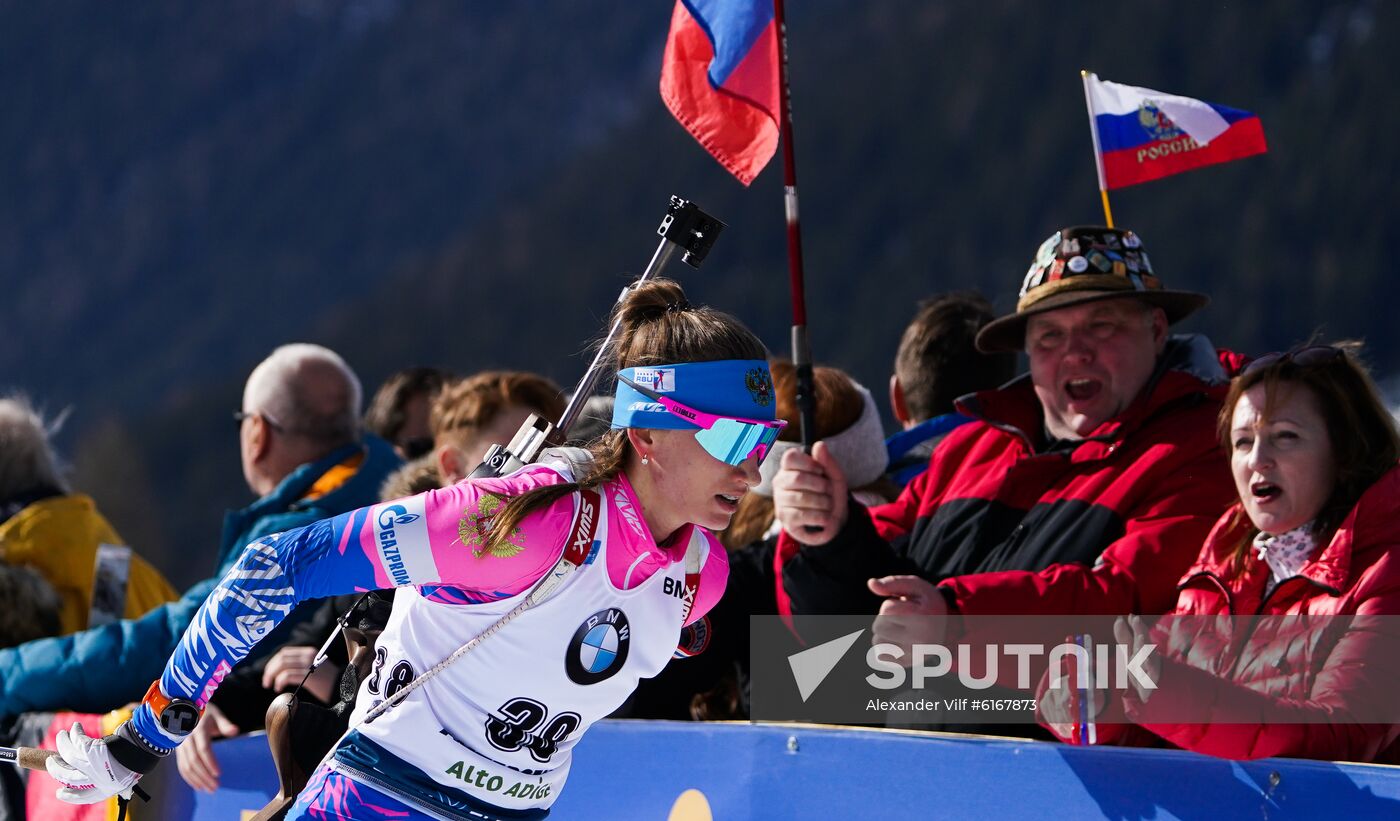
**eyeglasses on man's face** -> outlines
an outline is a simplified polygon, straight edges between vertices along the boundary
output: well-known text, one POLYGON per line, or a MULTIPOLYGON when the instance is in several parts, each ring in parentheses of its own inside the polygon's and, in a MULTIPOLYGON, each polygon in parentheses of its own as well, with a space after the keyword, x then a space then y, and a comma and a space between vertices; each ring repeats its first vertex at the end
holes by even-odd
POLYGON ((266 412, 237 410, 232 413, 233 419, 241 426, 244 420, 255 417, 261 417, 270 428, 279 433, 285 432, 285 429, 276 419, 266 412))

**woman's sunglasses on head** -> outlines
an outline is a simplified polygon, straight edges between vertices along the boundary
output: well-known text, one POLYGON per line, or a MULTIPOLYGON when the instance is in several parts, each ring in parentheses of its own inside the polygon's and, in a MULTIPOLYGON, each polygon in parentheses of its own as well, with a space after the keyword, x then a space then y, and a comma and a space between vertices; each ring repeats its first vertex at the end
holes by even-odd
POLYGON ((695 409, 649 389, 618 373, 617 379, 663 407, 670 413, 701 427, 695 434, 696 441, 712 456, 732 466, 740 465, 755 453, 761 465, 786 423, 782 420, 767 421, 717 415, 695 409))
POLYGON ((1345 356, 1345 351, 1341 348, 1329 345, 1317 345, 1286 351, 1267 353, 1253 360, 1245 367, 1242 373, 1246 373, 1277 364, 1292 363, 1303 367, 1316 365, 1329 364, 1345 356))

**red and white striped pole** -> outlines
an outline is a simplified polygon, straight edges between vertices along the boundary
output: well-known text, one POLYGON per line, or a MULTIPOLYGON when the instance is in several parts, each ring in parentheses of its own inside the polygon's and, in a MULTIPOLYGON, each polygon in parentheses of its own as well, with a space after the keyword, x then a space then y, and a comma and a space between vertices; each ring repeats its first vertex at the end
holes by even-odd
POLYGON ((809 452, 815 441, 814 407, 815 403, 811 354, 807 331, 804 272, 802 256, 790 91, 786 24, 783 0, 774 0, 774 7, 779 56, 779 124, 784 166, 784 195, 792 309, 791 346, 797 381, 797 405, 799 413, 801 438, 804 450, 809 452))

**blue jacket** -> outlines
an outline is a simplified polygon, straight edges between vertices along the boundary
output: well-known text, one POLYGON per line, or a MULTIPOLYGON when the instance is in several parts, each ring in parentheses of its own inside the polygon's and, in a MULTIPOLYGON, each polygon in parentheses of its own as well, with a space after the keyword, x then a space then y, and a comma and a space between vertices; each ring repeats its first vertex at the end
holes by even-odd
POLYGON ((939 441, 948 433, 965 423, 973 421, 971 417, 956 413, 948 413, 929 419, 910 429, 898 432, 886 440, 889 467, 886 476, 902 489, 928 468, 932 452, 939 441))
MULTIPOLYGON (((161 672, 196 612, 247 544, 269 534, 281 532, 377 502, 380 484, 401 462, 388 443, 367 434, 363 445, 346 445, 315 463, 305 464, 286 477, 272 492, 243 509, 226 513, 215 575, 192 586, 180 599, 158 607, 138 619, 121 621, 61 637, 37 640, 0 651, 0 720, 26 711, 68 709, 84 712, 104 712, 140 699, 161 672), (355 453, 356 448, 366 449, 366 457, 353 475, 338 488, 312 501, 301 499, 322 475, 355 453)), ((270 654, 281 642, 273 635, 261 643, 270 654)))

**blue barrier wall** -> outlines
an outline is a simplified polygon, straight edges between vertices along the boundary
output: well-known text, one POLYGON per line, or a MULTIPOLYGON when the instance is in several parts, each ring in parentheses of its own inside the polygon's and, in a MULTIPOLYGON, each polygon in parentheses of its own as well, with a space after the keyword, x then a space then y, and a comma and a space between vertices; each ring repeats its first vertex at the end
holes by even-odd
MULTIPOLYGON (((778 819, 1054 819, 1071 818, 1158 819, 1245 818, 1251 819, 1400 818, 1400 768, 1275 759, 1237 764, 1181 751, 1074 747, 1050 743, 915 733, 804 726, 602 721, 579 743, 571 775, 551 819, 653 819, 657 821, 738 821, 778 819)), ((224 771, 224 788, 213 795, 192 794, 170 768, 156 785, 156 812, 143 816, 176 819, 239 819, 243 811, 259 809, 276 786, 264 739, 260 735, 220 742, 214 746, 224 771)))

